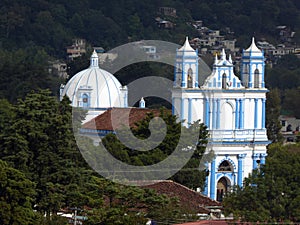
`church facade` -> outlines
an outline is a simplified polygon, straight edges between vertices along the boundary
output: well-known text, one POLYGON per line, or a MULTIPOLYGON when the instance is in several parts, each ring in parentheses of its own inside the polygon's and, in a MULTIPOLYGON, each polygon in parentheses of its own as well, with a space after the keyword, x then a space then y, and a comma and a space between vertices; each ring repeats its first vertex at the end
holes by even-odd
POLYGON ((229 191, 235 185, 242 186, 244 178, 248 176, 254 169, 265 163, 266 151, 266 147, 269 143, 267 136, 265 125, 266 90, 264 80, 264 56, 262 51, 257 48, 253 39, 249 48, 243 51, 242 57, 241 80, 234 74, 233 63, 230 54, 227 58, 224 49, 219 58, 215 56, 212 73, 208 76, 203 84, 198 84, 198 53, 189 44, 188 39, 181 48, 177 49, 175 66, 174 83, 172 91, 172 97, 173 113, 187 126, 192 123, 199 120, 207 126, 210 134, 209 142, 206 151, 215 153, 212 161, 206 164, 209 175, 206 180, 206 186, 203 193, 213 199, 221 201, 225 193, 229 191))
MULTIPOLYGON (((266 96, 267 90, 264 81, 264 56, 262 51, 257 48, 253 39, 249 48, 243 51, 241 65, 241 78, 235 75, 233 68, 233 64, 230 54, 227 58, 224 49, 219 57, 215 56, 212 73, 205 79, 204 83, 199 83, 198 63, 199 59, 197 50, 193 50, 186 38, 184 45, 176 51, 174 82, 172 90, 172 113, 180 119, 185 126, 199 120, 207 125, 210 135, 206 152, 213 152, 213 160, 205 164, 209 173, 206 182, 205 190, 202 190, 205 195, 215 200, 222 201, 223 195, 236 185, 242 186, 244 178, 249 176, 253 169, 259 168, 260 165, 265 163, 266 153, 266 147, 269 143, 265 126, 266 96)), ((98 56, 95 51, 91 57, 90 67, 74 75, 66 85, 61 87, 61 98, 66 94, 70 99, 73 107, 81 107, 89 111, 85 122, 96 119, 112 108, 128 108, 128 92, 127 87, 122 85, 112 74, 99 68, 98 56)), ((104 130, 106 134, 114 131, 100 128, 89 128, 88 130, 96 129, 94 133, 98 135, 104 130)), ((139 108, 145 108, 145 101, 141 99, 139 108)))

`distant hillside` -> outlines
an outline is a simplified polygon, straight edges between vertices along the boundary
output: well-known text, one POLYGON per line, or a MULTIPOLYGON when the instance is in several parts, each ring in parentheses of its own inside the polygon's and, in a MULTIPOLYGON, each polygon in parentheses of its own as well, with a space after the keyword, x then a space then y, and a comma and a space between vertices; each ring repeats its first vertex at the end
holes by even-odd
POLYGON ((176 42, 182 41, 185 35, 196 35, 195 30, 186 23, 195 20, 202 20, 205 26, 215 29, 224 29, 228 27, 232 30, 239 43, 244 46, 245 37, 255 35, 261 37, 266 37, 270 39, 275 36, 276 26, 281 25, 287 25, 296 31, 296 40, 299 40, 300 26, 300 2, 296 0, 271 0, 267 1, 249 0, 245 1, 237 0, 226 1, 210 0, 177 0, 173 1, 167 0, 156 0, 150 1, 128 0, 124 1, 114 0, 86 0, 82 1, 52 0, 30 0, 26 1, 13 0, 0 2, 0 42, 2 48, 9 49, 24 48, 29 45, 35 45, 43 47, 49 55, 62 58, 65 56, 65 48, 72 43, 72 39, 76 37, 84 38, 94 46, 101 46, 108 49, 129 41, 144 39, 158 39, 176 42), (175 24, 172 29, 164 29, 158 26, 155 20, 158 16, 175 24), (176 15, 168 15, 158 10, 162 7, 173 7, 176 11, 176 15))
MULTIPOLYGON (((2 0, 0 6, 0 96, 14 102, 17 98, 22 97, 32 89, 49 88, 58 95, 59 84, 64 81, 49 74, 49 60, 66 59, 66 47, 72 45, 74 38, 84 38, 89 46, 98 46, 108 50, 128 42, 144 39, 161 40, 182 44, 186 36, 197 37, 198 31, 191 25, 191 21, 201 20, 207 28, 220 30, 222 34, 237 40, 236 45, 243 48, 248 45, 251 36, 255 36, 257 40, 264 38, 274 44, 279 43, 279 35, 276 27, 280 25, 286 25, 295 32, 293 42, 299 45, 300 41, 300 0, 270 0, 266 1, 252 0, 156 0, 149 1, 131 0, 50 0, 29 0, 25 1, 15 0, 2 0)), ((267 71, 266 82, 269 88, 294 89, 298 87, 300 80, 298 70, 283 66, 279 61, 277 66, 267 71), (290 71, 292 75, 288 75, 286 71, 290 71)), ((68 73, 73 75, 87 66, 89 54, 68 64, 68 73)), ((127 69, 132 73, 132 67, 136 67, 140 74, 149 73, 153 70, 158 74, 163 72, 165 76, 172 77, 172 68, 155 71, 155 65, 142 69, 138 66, 134 65, 127 69), (151 67, 152 70, 145 70, 151 67)), ((128 74, 126 68, 117 75, 122 80, 128 80, 128 74)), ((283 92, 281 98, 290 99, 283 92)))

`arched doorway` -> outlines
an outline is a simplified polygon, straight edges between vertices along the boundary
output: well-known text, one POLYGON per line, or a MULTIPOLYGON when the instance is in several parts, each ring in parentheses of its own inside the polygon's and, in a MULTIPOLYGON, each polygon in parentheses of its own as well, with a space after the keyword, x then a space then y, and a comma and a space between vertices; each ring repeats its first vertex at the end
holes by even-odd
MULTIPOLYGON (((220 178, 217 184, 217 201, 222 202, 223 198, 228 191, 230 191, 231 182, 230 181, 227 177, 224 176, 220 178)), ((225 160, 221 162, 218 168, 218 172, 227 173, 233 173, 234 171, 233 165, 227 160, 225 160)))
POLYGON ((220 178, 217 184, 217 201, 222 202, 223 198, 225 195, 229 190, 230 185, 230 181, 225 177, 221 177, 223 178, 220 178))

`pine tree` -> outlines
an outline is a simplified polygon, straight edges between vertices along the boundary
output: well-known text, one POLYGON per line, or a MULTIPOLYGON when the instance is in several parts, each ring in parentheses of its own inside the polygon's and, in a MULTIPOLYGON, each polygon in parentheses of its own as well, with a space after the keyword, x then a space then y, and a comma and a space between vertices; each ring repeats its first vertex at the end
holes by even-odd
POLYGON ((280 102, 280 94, 278 89, 272 89, 267 95, 266 115, 266 124, 268 139, 272 141, 273 142, 278 142, 282 141, 282 136, 280 132, 281 127, 279 119, 281 109, 280 102))
POLYGON ((23 173, 7 165, 8 164, 0 159, 0 224, 5 225, 21 224, 25 225, 36 224, 37 215, 32 208, 36 194, 35 189, 35 184, 31 181, 25 177, 23 173))

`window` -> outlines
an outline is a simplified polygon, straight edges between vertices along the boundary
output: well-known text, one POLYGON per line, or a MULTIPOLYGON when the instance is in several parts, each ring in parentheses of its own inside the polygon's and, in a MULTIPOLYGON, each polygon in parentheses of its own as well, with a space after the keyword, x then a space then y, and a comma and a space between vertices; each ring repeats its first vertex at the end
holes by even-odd
POLYGON ((88 108, 89 106, 89 96, 87 94, 83 94, 82 97, 82 107, 84 108, 88 108))
POLYGON ((176 84, 177 86, 181 86, 182 78, 181 80, 182 74, 182 70, 179 68, 177 68, 176 79, 176 84))
POLYGON ((193 72, 191 68, 189 68, 188 71, 188 88, 193 88, 193 72))
POLYGON ((257 69, 255 69, 254 74, 254 88, 259 88, 259 70, 257 69))
POLYGON ((243 70, 243 85, 247 88, 248 88, 249 80, 249 65, 244 65, 243 70))
POLYGON ((227 74, 223 73, 222 78, 222 89, 226 89, 227 84, 226 81, 226 75, 227 74))
POLYGON ((218 170, 219 171, 223 171, 232 172, 234 171, 232 166, 230 162, 227 160, 225 160, 219 165, 218 170))
POLYGON ((292 131, 292 126, 293 125, 289 124, 286 129, 287 132, 292 131))

